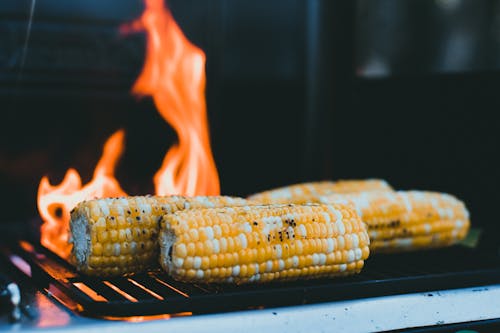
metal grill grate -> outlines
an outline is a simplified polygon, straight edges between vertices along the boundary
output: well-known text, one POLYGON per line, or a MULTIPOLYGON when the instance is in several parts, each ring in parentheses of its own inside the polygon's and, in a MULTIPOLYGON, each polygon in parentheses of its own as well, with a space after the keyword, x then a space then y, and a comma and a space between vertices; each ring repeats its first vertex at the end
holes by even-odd
POLYGON ((257 285, 230 286, 226 285, 197 285, 181 283, 173 280, 159 271, 125 277, 106 279, 93 278, 79 274, 68 264, 45 249, 33 246, 25 242, 1 251, 8 258, 14 255, 22 258, 31 266, 31 279, 56 296, 72 309, 86 316, 116 318, 165 314, 222 312, 243 309, 305 304, 350 299, 454 288, 479 286, 500 282, 500 261, 496 258, 486 258, 477 254, 474 250, 457 246, 452 248, 425 252, 374 256, 368 260, 362 273, 353 277, 325 280, 315 280, 257 285))

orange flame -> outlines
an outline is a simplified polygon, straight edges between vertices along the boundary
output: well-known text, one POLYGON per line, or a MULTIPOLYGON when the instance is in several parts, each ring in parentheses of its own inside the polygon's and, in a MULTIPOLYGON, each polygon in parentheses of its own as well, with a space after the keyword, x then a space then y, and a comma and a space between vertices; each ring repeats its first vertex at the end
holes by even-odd
POLYGON ((104 197, 121 196, 126 195, 118 182, 114 177, 115 166, 123 151, 124 143, 124 130, 119 130, 110 137, 104 145, 103 154, 96 167, 91 181, 83 187, 81 178, 77 171, 72 168, 67 171, 65 176, 60 184, 54 186, 50 184, 48 177, 43 177, 39 185, 38 192, 38 210, 44 222, 41 228, 41 244, 64 258, 68 258, 71 250, 71 244, 68 243, 69 237, 69 229, 70 211, 79 202, 90 199, 104 197))
MULTIPOLYGON (((154 176, 156 195, 182 194, 187 195, 216 195, 220 192, 218 175, 211 151, 205 100, 205 56, 203 52, 188 41, 164 4, 162 0, 145 0, 146 7, 141 17, 129 25, 122 27, 123 32, 145 30, 147 35, 147 49, 144 67, 132 90, 134 94, 152 97, 160 114, 177 132, 180 141, 167 152, 161 167, 154 176)), ((109 138, 105 145, 103 154, 95 170, 93 179, 84 186, 76 169, 69 169, 61 183, 55 186, 51 185, 47 177, 43 177, 39 185, 38 194, 38 210, 44 222, 41 229, 41 244, 64 258, 68 258, 72 245, 68 243, 70 211, 78 202, 94 198, 109 197, 126 195, 114 175, 115 166, 123 150, 124 131, 122 129, 109 138)))
POLYGON ((179 143, 170 148, 165 157, 161 167, 153 177, 157 195, 179 194, 190 195, 219 195, 219 182, 217 170, 212 155, 210 144, 205 99, 205 56, 202 50, 190 43, 184 35, 169 11, 165 8, 163 0, 145 0, 146 8, 141 18, 131 24, 128 29, 135 31, 144 29, 147 34, 147 49, 146 58, 143 70, 132 89, 135 94, 152 96, 159 113, 175 130, 179 137, 179 143))

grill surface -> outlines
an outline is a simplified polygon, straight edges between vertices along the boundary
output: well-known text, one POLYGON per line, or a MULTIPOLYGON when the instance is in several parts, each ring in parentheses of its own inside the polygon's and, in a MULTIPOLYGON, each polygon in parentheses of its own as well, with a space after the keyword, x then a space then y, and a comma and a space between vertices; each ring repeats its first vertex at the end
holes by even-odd
POLYGON ((237 286, 219 285, 195 285, 176 282, 160 271, 125 277, 106 279, 93 278, 79 274, 67 263, 43 248, 22 241, 21 244, 1 249, 6 258, 21 257, 29 264, 33 281, 50 292, 69 308, 86 316, 108 318, 157 315, 162 314, 205 313, 313 303, 444 289, 481 286, 500 282, 500 260, 496 258, 488 258, 474 250, 459 246, 446 249, 414 253, 383 255, 375 255, 368 260, 362 273, 351 277, 328 280, 317 280, 237 286))

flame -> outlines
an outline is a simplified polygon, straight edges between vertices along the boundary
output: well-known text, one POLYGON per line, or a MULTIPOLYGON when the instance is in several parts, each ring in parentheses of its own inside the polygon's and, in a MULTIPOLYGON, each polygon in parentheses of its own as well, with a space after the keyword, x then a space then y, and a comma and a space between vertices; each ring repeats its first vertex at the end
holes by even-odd
MULTIPOLYGON (((205 56, 202 50, 190 43, 184 35, 162 0, 145 0, 145 10, 139 19, 121 28, 122 32, 145 31, 147 36, 147 46, 145 63, 142 71, 134 85, 132 91, 135 95, 152 97, 160 115, 172 126, 178 135, 179 142, 171 147, 166 154, 162 164, 153 179, 157 195, 181 194, 186 195, 218 195, 220 190, 218 174, 211 151, 205 100, 205 56)), ((111 136, 105 144, 102 156, 95 169, 93 179, 83 187, 81 177, 75 169, 69 169, 60 185, 51 185, 47 177, 42 177, 38 191, 38 210, 44 222, 41 229, 41 244, 64 258, 68 258, 71 250, 69 242, 69 229, 70 211, 78 202, 95 198, 121 196, 126 195, 114 175, 115 166, 123 151, 124 130, 120 130, 111 136)))
POLYGON ((38 210, 44 222, 41 228, 41 244, 54 252, 63 258, 68 258, 71 250, 71 244, 69 244, 69 229, 70 211, 79 202, 90 199, 104 197, 121 196, 126 195, 118 182, 114 177, 114 172, 116 164, 123 151, 125 134, 123 130, 119 130, 110 137, 104 145, 103 154, 96 167, 91 181, 82 187, 82 181, 80 175, 75 169, 71 168, 67 171, 65 177, 59 185, 51 185, 49 180, 46 176, 41 179, 38 190, 38 210))
POLYGON ((163 0, 145 0, 146 9, 140 18, 123 29, 135 31, 145 30, 147 35, 147 45, 146 58, 143 70, 132 89, 133 93, 141 96, 146 95, 152 96, 159 113, 177 132, 179 139, 179 143, 172 146, 165 156, 161 167, 153 177, 157 195, 181 194, 188 195, 219 195, 219 180, 217 170, 211 152, 205 101, 205 55, 202 50, 190 43, 184 35, 169 11, 165 8, 163 0))

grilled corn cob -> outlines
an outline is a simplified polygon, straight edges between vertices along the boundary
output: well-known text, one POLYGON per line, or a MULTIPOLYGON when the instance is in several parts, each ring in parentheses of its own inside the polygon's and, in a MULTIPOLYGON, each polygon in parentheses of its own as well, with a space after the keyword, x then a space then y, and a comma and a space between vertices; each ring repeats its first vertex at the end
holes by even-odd
POLYGON ((71 213, 70 230, 73 245, 71 259, 78 270, 90 275, 109 276, 138 272, 157 265, 158 249, 159 218, 167 214, 192 208, 233 206, 247 204, 245 199, 221 196, 205 197, 194 197, 172 196, 159 197, 147 196, 130 197, 99 199, 79 203, 71 213))
POLYGON ((441 247, 453 244, 465 237, 470 226, 469 214, 463 202, 448 194, 418 191, 412 191, 406 192, 400 191, 398 192, 366 192, 341 195, 335 194, 316 198, 316 202, 336 202, 345 203, 350 202, 354 204, 363 221, 367 224, 371 241, 371 249, 375 252, 393 252, 426 248, 441 247))
POLYGON ((292 202, 298 204, 313 202, 315 197, 325 195, 336 193, 348 193, 366 191, 392 191, 391 187, 386 181, 378 179, 369 179, 365 180, 350 180, 328 181, 313 182, 297 184, 266 191, 249 196, 247 199, 264 204, 268 204, 287 203, 292 202))
POLYGON ((216 209, 197 209, 178 212, 164 216, 161 221, 160 240, 160 264, 173 278, 182 281, 213 282, 221 283, 228 282, 241 283, 339 276, 357 273, 361 270, 369 253, 369 238, 364 224, 351 206, 339 204, 325 205, 274 205, 231 207, 216 209))

